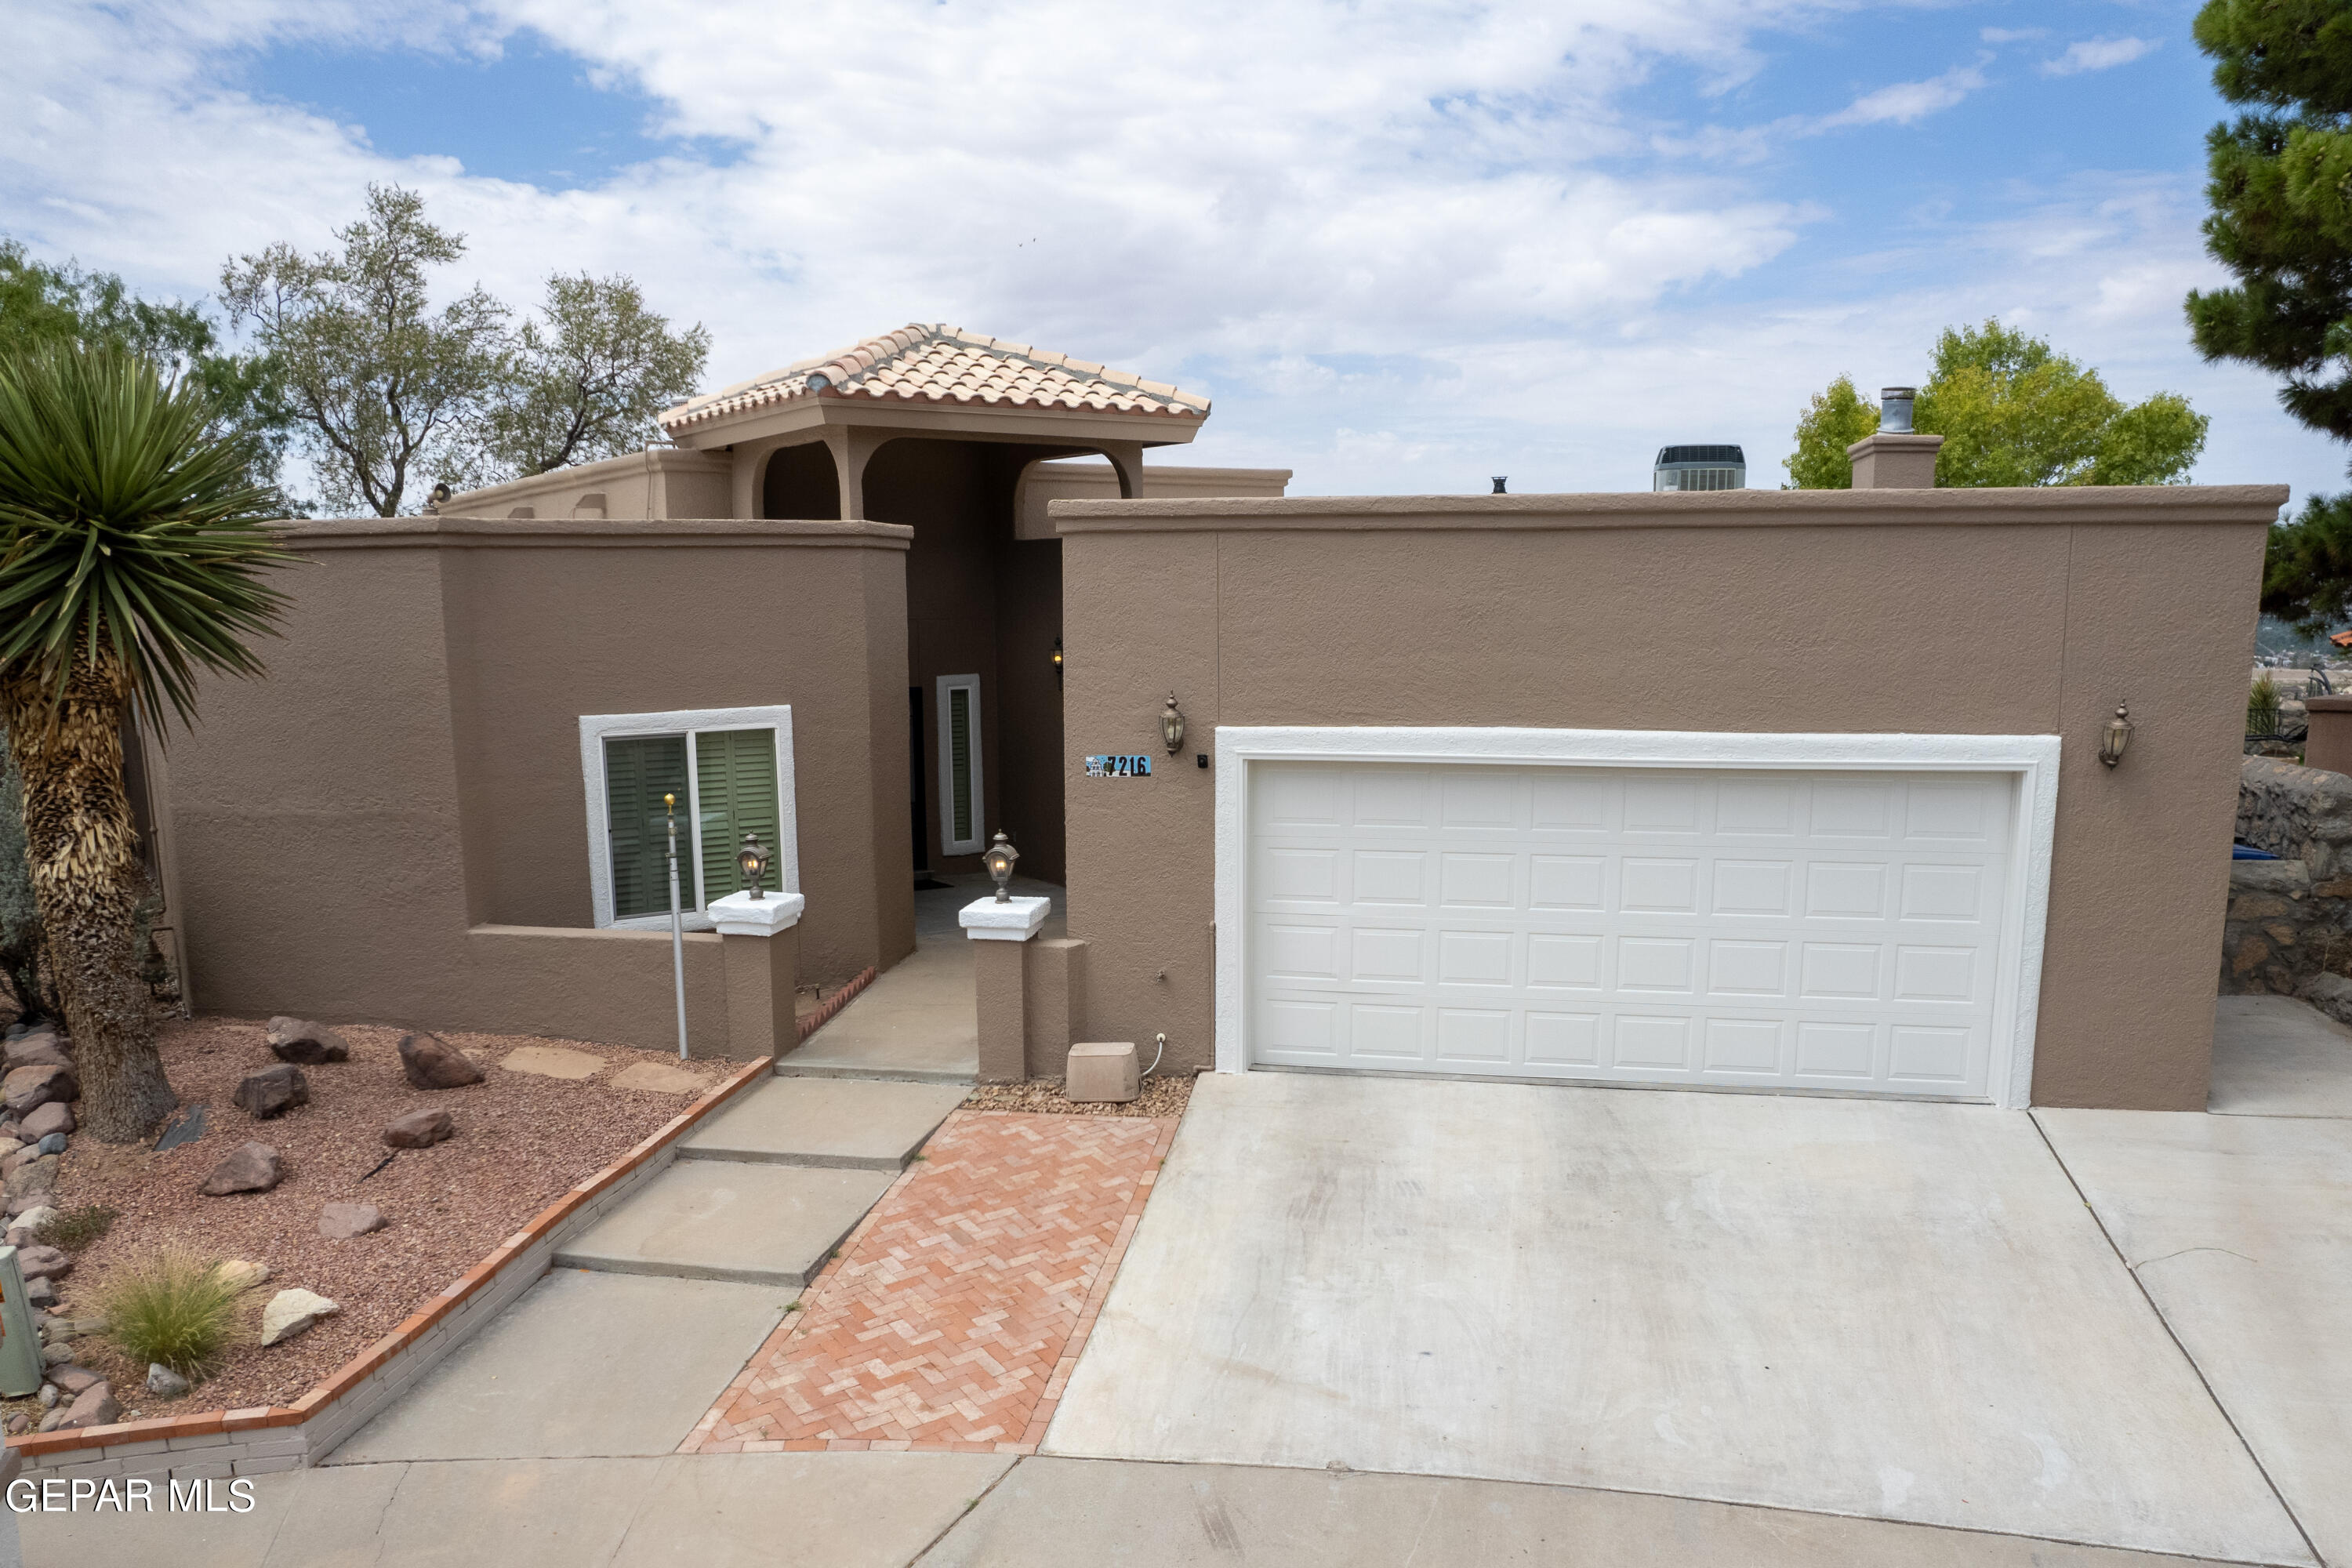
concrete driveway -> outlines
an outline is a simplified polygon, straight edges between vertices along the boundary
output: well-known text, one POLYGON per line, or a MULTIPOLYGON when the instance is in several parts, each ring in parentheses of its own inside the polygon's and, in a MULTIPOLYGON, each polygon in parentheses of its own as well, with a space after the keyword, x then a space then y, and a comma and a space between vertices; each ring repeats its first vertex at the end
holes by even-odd
POLYGON ((2029 1114, 1969 1106, 1257 1074, 1205 1078, 1043 1449, 1050 1456, 1379 1471, 1604 1488, 2260 1563, 2315 1562, 2304 1533, 2029 1114))

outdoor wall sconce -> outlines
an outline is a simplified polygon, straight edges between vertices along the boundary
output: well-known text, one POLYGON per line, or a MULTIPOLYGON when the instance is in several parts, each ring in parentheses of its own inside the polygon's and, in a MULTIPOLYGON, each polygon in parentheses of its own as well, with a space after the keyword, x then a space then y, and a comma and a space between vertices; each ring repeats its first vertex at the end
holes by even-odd
POLYGON ((1062 637, 1056 637, 1051 655, 1051 663, 1059 685, 1063 676, 1065 668, 1065 653, 1062 637))
POLYGON ((1160 726, 1163 738, 1169 751, 1172 755, 1181 750, 1185 732, 1186 720, 1179 706, 1176 695, 1171 691, 1165 703, 1160 718, 1160 726))
POLYGON ((2119 704, 2113 718, 2104 727, 2099 752, 2100 761, 2110 769, 2115 768, 2121 761, 2135 728, 2127 717, 2126 705, 2119 704))
POLYGON ((996 885, 994 902, 1004 903, 1010 901, 1008 884, 1015 863, 1019 858, 1019 851, 1011 845, 1004 831, 999 829, 993 837, 993 841, 983 856, 983 864, 996 885))

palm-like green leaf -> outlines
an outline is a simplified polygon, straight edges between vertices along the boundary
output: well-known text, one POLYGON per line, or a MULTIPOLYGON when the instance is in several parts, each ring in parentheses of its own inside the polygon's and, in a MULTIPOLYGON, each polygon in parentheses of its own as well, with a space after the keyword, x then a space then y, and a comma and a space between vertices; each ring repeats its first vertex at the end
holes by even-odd
POLYGON ((168 705, 185 721, 192 720, 199 669, 251 677, 263 669, 247 639, 275 633, 287 597, 261 579, 260 572, 295 561, 264 525, 274 496, 247 482, 247 455, 239 445, 206 436, 214 410, 199 385, 167 380, 151 360, 118 350, 50 345, 0 363, 0 675, 37 677, 59 700, 77 662, 119 659, 151 714, 168 705))

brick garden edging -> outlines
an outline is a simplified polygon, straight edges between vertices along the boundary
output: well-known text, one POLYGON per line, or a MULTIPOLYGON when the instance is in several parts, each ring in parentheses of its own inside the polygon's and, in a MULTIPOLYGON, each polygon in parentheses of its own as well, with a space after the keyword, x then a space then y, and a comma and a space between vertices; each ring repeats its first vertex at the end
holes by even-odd
POLYGON ((877 976, 876 967, 868 965, 810 1015, 796 1020, 796 1043, 803 1043, 867 986, 877 976))
MULTIPOLYGON (((675 1161, 675 1141, 737 1094, 772 1071, 772 1057, 748 1062, 618 1160, 580 1182, 414 1314, 290 1405, 257 1407, 135 1421, 7 1438, 6 1448, 24 1462, 26 1474, 87 1478, 223 1479, 303 1468, 322 1458, 546 1273, 559 1244, 598 1220, 675 1161)), ((871 968, 837 994, 836 1002, 854 994, 873 974, 871 968)))

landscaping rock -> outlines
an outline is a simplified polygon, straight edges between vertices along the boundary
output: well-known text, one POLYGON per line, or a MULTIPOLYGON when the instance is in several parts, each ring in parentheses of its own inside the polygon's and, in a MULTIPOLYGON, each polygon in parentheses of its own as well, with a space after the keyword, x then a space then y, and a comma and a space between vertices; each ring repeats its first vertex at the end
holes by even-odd
POLYGON ((0 1151, 0 1174, 9 1173, 39 1157, 41 1151, 34 1144, 14 1142, 5 1151, 0 1151))
POLYGON ((387 1123, 382 1132, 382 1142, 394 1149, 428 1147, 454 1136, 454 1123, 448 1112, 437 1109, 426 1108, 406 1113, 387 1123))
POLYGON ((430 1033, 405 1034, 397 1045, 407 1082, 419 1089, 446 1089, 484 1082, 484 1071, 461 1051, 430 1033))
POLYGON ((114 1397, 110 1384, 100 1381, 78 1396, 53 1430, 68 1430, 110 1424, 121 1419, 123 1408, 114 1397))
POLYGON ((29 1065, 71 1065, 61 1042, 53 1032, 43 1031, 9 1042, 0 1056, 0 1070, 12 1070, 29 1065))
POLYGON ((42 1357, 45 1367, 55 1367, 70 1363, 74 1353, 70 1348, 61 1342, 44 1345, 42 1357))
POLYGON ((5 1425, 5 1432, 10 1436, 22 1435, 31 1430, 31 1424, 28 1415, 20 1412, 9 1417, 5 1425))
POLYGON ((79 1098, 81 1088, 71 1066, 54 1064, 33 1064, 12 1069, 0 1079, 0 1101, 20 1117, 36 1108, 55 1101, 69 1102, 79 1098))
POLYGON ((205 1195, 225 1195, 247 1192, 266 1192, 276 1186, 282 1177, 281 1161, 277 1150, 257 1142, 248 1142, 231 1152, 214 1170, 198 1189, 205 1195))
POLYGON ((21 1228, 37 1233, 43 1226, 58 1217, 58 1212, 55 1207, 44 1205, 29 1208, 17 1216, 12 1228, 21 1228))
POLYGON ((100 1373, 69 1362, 48 1370, 47 1378, 65 1396, 77 1396, 104 1381, 100 1373))
POLYGON ((350 1239, 383 1228, 387 1222, 375 1205, 359 1203, 337 1202, 325 1205, 317 1221, 320 1236, 332 1239, 350 1239))
POLYGON ((52 1383, 45 1382, 39 1391, 38 1399, 45 1410, 53 1408, 59 1403, 61 1396, 60 1390, 52 1383))
POLYGON ((38 1425, 37 1431, 46 1433, 53 1430, 62 1423, 67 1411, 62 1406, 50 1409, 38 1425))
POLYGON ((162 1398, 176 1398, 190 1393, 192 1385, 188 1379, 163 1364, 151 1363, 148 1369, 146 1386, 150 1394, 162 1398))
POLYGON ((604 1059, 591 1054, 564 1047, 527 1046, 509 1052, 499 1064, 505 1070, 576 1081, 591 1078, 605 1067, 604 1059))
POLYGON ((299 1068, 289 1063, 280 1063, 242 1079, 233 1096, 234 1103, 257 1120, 270 1120, 298 1106, 310 1103, 309 1084, 299 1068))
POLYGON ((17 1262, 22 1275, 28 1281, 37 1278, 61 1279, 70 1273, 73 1266, 71 1258, 62 1250, 53 1247, 37 1245, 18 1250, 17 1262))
POLYGON ((25 1140, 37 1141, 53 1134, 72 1134, 77 1129, 75 1115, 67 1104, 53 1101, 36 1108, 23 1118, 17 1136, 25 1140))
POLYGON ((283 1062, 308 1065, 348 1061, 350 1053, 348 1044, 336 1031, 320 1025, 280 1016, 268 1020, 265 1037, 272 1052, 283 1062))
POLYGON ((41 1139, 37 1147, 40 1153, 45 1155, 62 1154, 68 1146, 68 1139, 64 1133, 51 1133, 41 1139))
POLYGON ((53 1193, 58 1159, 56 1155, 37 1154, 34 1158, 9 1172, 0 1188, 10 1200, 53 1193))
POLYGON ((58 1305, 58 1297, 55 1285, 48 1279, 45 1278, 27 1282, 24 1300, 36 1308, 45 1309, 58 1305))
POLYGON ((700 1092, 706 1086, 705 1080, 697 1074, 655 1062, 639 1062, 614 1075, 609 1081, 610 1087, 644 1092, 678 1094, 700 1092))
POLYGON ((43 1206, 53 1206, 56 1201, 54 1191, 26 1191, 19 1193, 6 1193, 5 1198, 5 1211, 12 1216, 17 1216, 43 1206))
POLYGON ((264 1309, 261 1344, 270 1346, 304 1331, 326 1317, 341 1311, 338 1303, 306 1289, 295 1289, 279 1291, 264 1309))
POLYGON ((246 1260, 229 1260, 217 1265, 214 1274, 232 1289, 241 1292, 257 1286, 268 1279, 270 1271, 264 1264, 246 1260))

